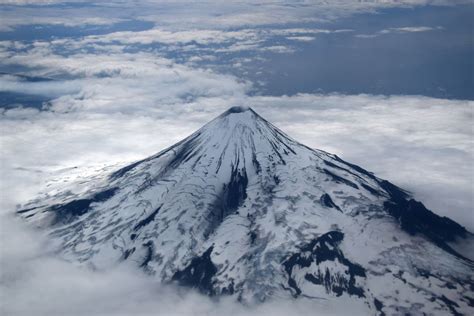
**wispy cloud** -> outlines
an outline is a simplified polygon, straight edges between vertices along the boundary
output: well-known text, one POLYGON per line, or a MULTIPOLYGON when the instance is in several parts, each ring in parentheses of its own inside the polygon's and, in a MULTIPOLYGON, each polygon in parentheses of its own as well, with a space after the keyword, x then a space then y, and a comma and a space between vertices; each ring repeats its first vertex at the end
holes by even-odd
POLYGON ((414 33, 431 31, 443 29, 441 26, 434 27, 420 26, 413 26, 411 27, 402 27, 385 29, 379 32, 382 34, 399 33, 414 33))
POLYGON ((153 29, 149 30, 136 32, 117 32, 102 36, 93 36, 87 37, 84 43, 91 42, 118 42, 126 44, 149 44, 154 43, 177 44, 196 43, 206 45, 214 43, 221 43, 232 40, 244 40, 257 39, 258 35, 256 30, 225 31, 221 30, 200 29, 181 31, 168 31, 161 29, 153 29))
MULTIPOLYGON (((14 31, 17 27, 30 25, 53 26, 78 27, 105 25, 110 25, 126 20, 121 18, 112 16, 102 16, 98 15, 94 16, 90 16, 88 11, 83 11, 79 10, 75 11, 68 10, 67 8, 46 8, 45 9, 39 8, 23 8, 15 10, 8 10, 2 11, 2 18, 0 21, 0 32, 9 32, 14 31), (45 14, 42 14, 43 10, 45 14)), ((43 2, 40 4, 50 4, 47 2, 43 2)))
MULTIPOLYGON (((354 31, 347 29, 337 29, 333 30, 313 28, 257 29, 224 30, 208 29, 196 29, 181 31, 170 31, 158 28, 148 30, 135 32, 116 32, 104 35, 84 37, 78 44, 76 40, 75 45, 101 44, 100 45, 115 43, 119 43, 123 45, 147 45, 157 43, 170 45, 171 49, 182 50, 188 49, 186 45, 194 44, 203 45, 220 45, 217 49, 212 46, 212 52, 225 53, 251 50, 260 51, 272 51, 282 53, 290 53, 295 51, 295 48, 289 47, 282 48, 281 44, 277 50, 274 45, 269 46, 266 42, 276 37, 285 37, 288 39, 298 41, 310 41, 315 39, 318 34, 335 34, 354 31)), ((66 39, 62 43, 69 44, 66 39)), ((202 50, 207 48, 199 47, 202 50)), ((198 50, 195 46, 193 49, 198 50)))
POLYGON ((364 38, 372 38, 388 34, 398 34, 415 33, 432 31, 441 30, 444 28, 440 26, 433 27, 423 26, 411 26, 409 27, 404 27, 390 28, 384 29, 375 33, 371 34, 359 34, 355 35, 355 37, 364 38))
POLYGON ((0 25, 0 31, 11 31, 17 26, 34 24, 75 26, 107 24, 112 24, 122 20, 136 20, 147 21, 168 30, 179 30, 195 28, 212 29, 223 29, 270 25, 283 25, 293 23, 332 21, 353 14, 397 7, 410 7, 428 5, 449 5, 469 3, 468 0, 449 1, 445 0, 367 1, 312 1, 310 6, 306 2, 296 3, 284 0, 278 1, 264 1, 257 5, 252 1, 227 2, 217 1, 190 2, 174 1, 150 1, 130 2, 118 0, 113 1, 75 0, 5 0, 0 5, 17 6, 15 10, 3 10, 0 25))
POLYGON ((296 41, 309 42, 315 40, 315 37, 307 36, 289 36, 291 37, 287 37, 287 39, 296 41))

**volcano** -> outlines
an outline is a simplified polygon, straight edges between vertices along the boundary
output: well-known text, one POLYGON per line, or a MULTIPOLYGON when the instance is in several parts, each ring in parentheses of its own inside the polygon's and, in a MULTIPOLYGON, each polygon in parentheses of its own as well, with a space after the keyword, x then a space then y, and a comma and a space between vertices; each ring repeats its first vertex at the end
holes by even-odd
POLYGON ((185 139, 157 154, 114 171, 106 179, 80 193, 56 194, 45 200, 37 200, 18 210, 18 214, 33 224, 47 230, 61 258, 99 269, 106 269, 118 264, 126 264, 138 267, 160 282, 192 287, 210 296, 232 296, 242 302, 259 302, 280 299, 308 299, 324 302, 359 302, 372 315, 437 314, 474 314, 473 235, 460 225, 448 218, 438 216, 412 197, 410 193, 362 168, 326 152, 309 148, 292 139, 248 107, 233 107, 185 139))

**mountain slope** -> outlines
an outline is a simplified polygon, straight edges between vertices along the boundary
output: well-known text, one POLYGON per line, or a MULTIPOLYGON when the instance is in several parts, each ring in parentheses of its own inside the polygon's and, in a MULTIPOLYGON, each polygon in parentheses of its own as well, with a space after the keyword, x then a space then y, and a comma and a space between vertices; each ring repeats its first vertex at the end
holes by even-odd
POLYGON ((187 138, 162 152, 113 172, 105 181, 79 194, 59 194, 47 200, 37 201, 17 212, 28 220, 47 229, 64 258, 103 269, 121 262, 138 266, 158 280, 194 287, 209 295, 233 295, 244 302, 261 301, 269 299, 303 297, 334 302, 347 301, 360 302, 375 314, 433 314, 474 314, 473 235, 454 221, 438 216, 410 197, 407 192, 361 168, 325 152, 311 149, 294 141, 248 107, 235 107, 224 113, 187 138))

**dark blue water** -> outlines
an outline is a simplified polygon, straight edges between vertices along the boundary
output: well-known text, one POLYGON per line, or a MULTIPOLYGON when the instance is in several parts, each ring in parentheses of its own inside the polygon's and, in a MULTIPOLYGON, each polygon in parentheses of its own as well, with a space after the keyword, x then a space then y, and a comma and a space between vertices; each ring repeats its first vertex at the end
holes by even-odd
MULTIPOLYGON (((263 53, 264 61, 256 60, 239 70, 228 67, 228 71, 257 83, 262 80, 262 85, 257 85, 256 94, 291 95, 298 93, 331 92, 354 94, 362 93, 377 94, 423 95, 433 97, 456 99, 474 99, 474 85, 473 81, 474 67, 473 26, 474 6, 463 6, 459 7, 424 7, 416 9, 395 9, 383 11, 379 14, 366 14, 354 16, 333 24, 305 25, 333 29, 355 29, 353 33, 319 34, 314 42, 297 42, 297 52, 290 54, 263 53), (373 34, 383 29, 407 26, 443 27, 433 31, 401 34, 393 33, 370 38, 357 38, 355 34, 373 34)), ((277 45, 289 44, 286 40, 276 38, 272 44, 277 45)), ((228 61, 240 56, 230 54, 226 56, 228 61)), ((227 60, 222 60, 223 69, 227 60)))

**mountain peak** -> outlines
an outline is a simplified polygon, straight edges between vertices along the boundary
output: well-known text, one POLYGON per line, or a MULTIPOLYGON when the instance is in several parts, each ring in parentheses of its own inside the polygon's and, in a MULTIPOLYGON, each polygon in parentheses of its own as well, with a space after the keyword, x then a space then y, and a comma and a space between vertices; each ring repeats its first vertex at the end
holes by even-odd
POLYGON ((216 129, 222 130, 223 129, 233 129, 237 126, 246 126, 252 129, 259 123, 268 122, 254 111, 251 107, 244 105, 240 105, 231 107, 202 127, 198 132, 201 132, 210 128, 214 129, 213 133, 217 132, 216 129))
POLYGON ((220 115, 214 120, 210 122, 218 121, 223 119, 227 121, 235 123, 239 122, 248 124, 256 120, 265 120, 250 107, 246 105, 241 105, 237 106, 233 106, 228 109, 220 115), (229 118, 231 120, 226 120, 229 118))
POLYGON ((236 113, 240 113, 248 111, 250 111, 254 112, 249 106, 243 105, 239 105, 241 106, 234 106, 228 109, 224 114, 228 115, 229 114, 236 113))

